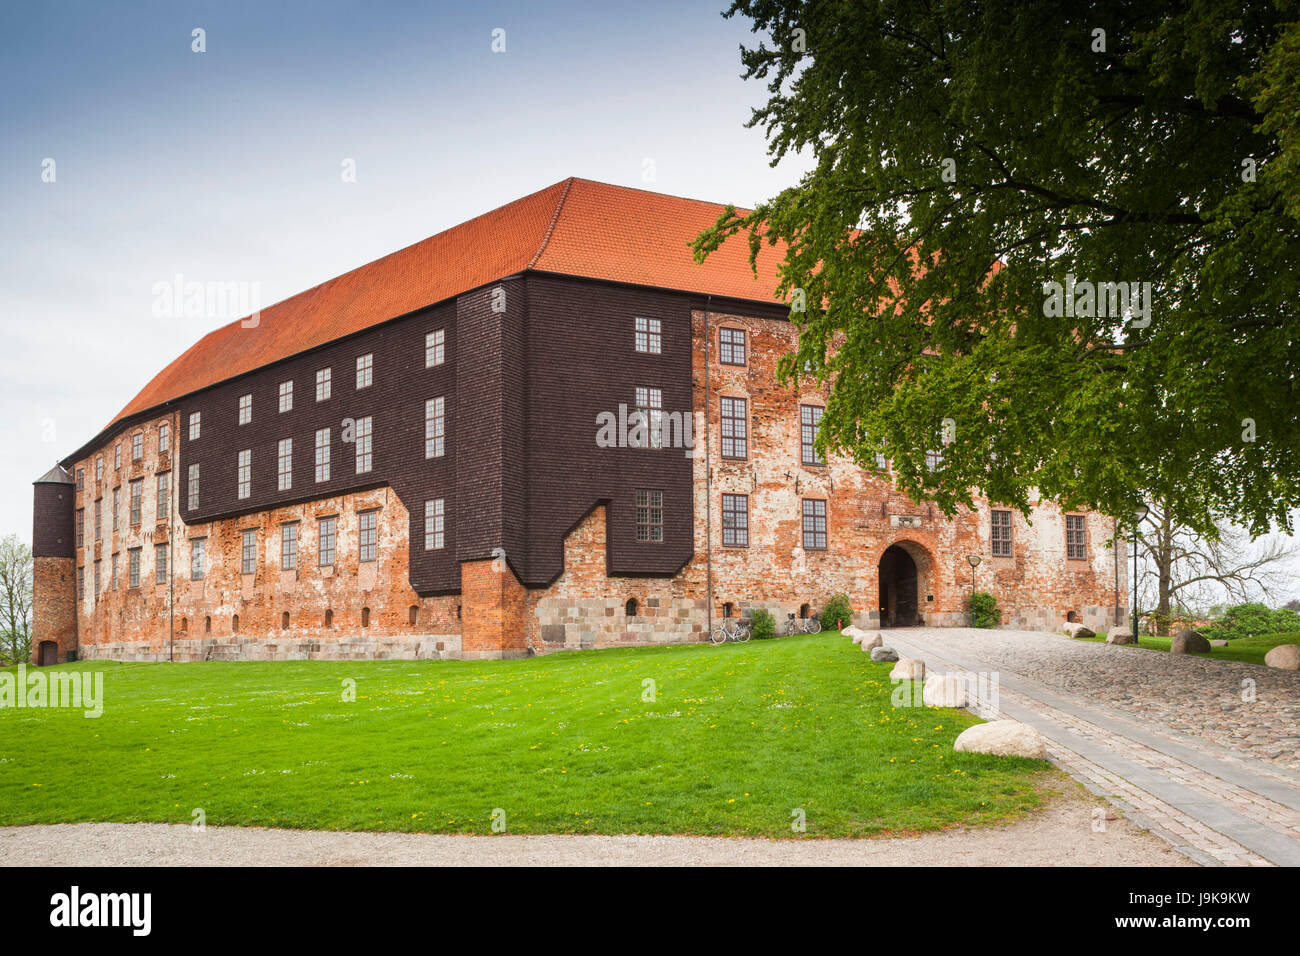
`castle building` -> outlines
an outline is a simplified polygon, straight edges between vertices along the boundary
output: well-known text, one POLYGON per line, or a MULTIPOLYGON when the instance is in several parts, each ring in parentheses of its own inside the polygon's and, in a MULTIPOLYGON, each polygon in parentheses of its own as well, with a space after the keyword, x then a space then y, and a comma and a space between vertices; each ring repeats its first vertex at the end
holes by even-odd
POLYGON ((1037 502, 1029 518, 985 500, 947 520, 931 503, 910 501, 883 475, 833 455, 823 462, 812 445, 827 392, 777 383, 776 363, 796 342, 787 309, 774 299, 778 252, 764 247, 754 276, 744 243, 732 242, 696 265, 688 242, 717 218, 722 206, 570 178, 213 331, 161 371, 102 431, 34 484, 35 601, 33 655, 38 664, 80 658, 155 660, 521 656, 551 650, 706 640, 711 623, 763 606, 779 617, 814 612, 836 592, 850 595, 859 625, 963 624, 971 584, 997 595, 1005 626, 1056 629, 1067 617, 1099 629, 1128 603, 1123 548, 1112 547, 1113 520, 1037 502))

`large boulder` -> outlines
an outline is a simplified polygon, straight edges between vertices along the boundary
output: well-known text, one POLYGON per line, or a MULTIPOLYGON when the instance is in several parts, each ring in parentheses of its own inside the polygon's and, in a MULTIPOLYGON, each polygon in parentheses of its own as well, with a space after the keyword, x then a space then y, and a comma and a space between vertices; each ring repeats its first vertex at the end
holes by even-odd
POLYGON ((1176 654, 1201 653, 1208 653, 1212 650, 1209 642, 1204 636, 1192 630, 1182 630, 1174 637, 1169 652, 1176 654))
POLYGON ((842 629, 842 634, 850 637, 855 645, 860 644, 867 632, 852 625, 842 629))
POLYGON ((895 662, 899 660, 899 654, 892 648, 881 645, 870 650, 870 655, 872 662, 895 662))
POLYGON ((890 680, 925 680, 925 665, 923 660, 904 657, 900 657, 890 673, 890 680))
POLYGON ((1095 632, 1081 623, 1075 622, 1066 622, 1063 627, 1063 632, 1068 636, 1072 638, 1087 638, 1095 636, 1095 632))
POLYGON ((1229 641, 1225 639, 1213 639, 1209 641, 1211 647, 1225 647, 1229 646, 1229 641))
POLYGON ((860 645, 864 652, 870 652, 874 649, 883 646, 882 636, 878 633, 868 632, 862 638, 860 645))
POLYGON ((1131 631, 1125 627, 1116 627, 1109 631, 1106 643, 1116 645, 1128 645, 1137 643, 1131 631))
POLYGON ((996 720, 969 727, 958 736, 954 743, 954 751, 1043 759, 1047 757, 1045 739, 1035 728, 1016 720, 996 720))
POLYGON ((925 705, 936 707, 962 708, 967 706, 966 685, 959 675, 949 674, 933 674, 926 678, 923 690, 923 701, 925 705))
POLYGON ((1272 648, 1265 656, 1265 665, 1274 668, 1292 670, 1300 670, 1300 645, 1294 644, 1283 644, 1272 648))

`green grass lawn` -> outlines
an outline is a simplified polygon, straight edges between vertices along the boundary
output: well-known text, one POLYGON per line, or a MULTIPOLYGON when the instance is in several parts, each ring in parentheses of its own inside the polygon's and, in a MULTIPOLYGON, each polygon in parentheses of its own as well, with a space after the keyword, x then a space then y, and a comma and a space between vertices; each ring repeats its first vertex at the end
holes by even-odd
MULTIPOLYGON (((1268 651, 1281 644, 1300 643, 1300 633, 1288 633, 1234 639, 1225 647, 1213 647, 1211 652, 1193 655, 1199 657, 1221 659, 1256 664, 1264 666, 1264 658, 1268 651)), ((1139 636, 1137 647, 1159 651, 1169 651, 1172 641, 1172 637, 1161 637, 1139 636)), ((1092 638, 1082 638, 1078 640, 1104 643, 1107 635, 1103 634, 1092 638)), ((1123 647, 1131 647, 1135 645, 1119 645, 1123 647)))
POLYGON ((694 645, 565 653, 518 661, 427 661, 138 664, 83 662, 56 669, 104 672, 104 714, 96 720, 70 710, 0 708, 0 825, 110 820, 190 823, 197 807, 209 823, 326 829, 488 833, 496 808, 504 809, 508 833, 665 833, 792 836, 793 810, 804 810, 808 836, 860 836, 994 822, 1035 807, 1058 777, 1044 762, 952 752, 953 739, 976 719, 961 711, 892 707, 888 663, 874 663, 839 633, 722 646, 694 645), (355 680, 355 702, 343 700, 345 680, 355 680))

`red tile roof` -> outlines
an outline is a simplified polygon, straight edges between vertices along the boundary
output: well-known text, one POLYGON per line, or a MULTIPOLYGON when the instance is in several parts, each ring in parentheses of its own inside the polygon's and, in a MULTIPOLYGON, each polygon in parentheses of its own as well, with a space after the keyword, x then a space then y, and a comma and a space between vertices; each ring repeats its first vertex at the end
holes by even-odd
POLYGON ((114 418, 110 425, 171 400, 528 269, 742 299, 773 301, 781 252, 764 246, 756 279, 747 260, 747 244, 737 239, 726 243, 701 265, 695 263, 688 243, 717 219, 723 205, 570 178, 398 251, 262 310, 256 326, 245 328, 241 319, 211 332, 166 367, 114 418))

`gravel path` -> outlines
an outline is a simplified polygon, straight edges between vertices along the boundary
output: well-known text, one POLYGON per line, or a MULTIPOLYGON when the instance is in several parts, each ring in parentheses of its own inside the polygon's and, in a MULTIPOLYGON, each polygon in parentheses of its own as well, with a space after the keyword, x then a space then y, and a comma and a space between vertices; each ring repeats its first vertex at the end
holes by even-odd
POLYGON ((455 836, 416 834, 336 832, 219 827, 196 831, 185 825, 145 824, 80 824, 0 828, 0 866, 108 866, 131 865, 180 866, 517 865, 524 866, 579 865, 681 866, 685 865, 800 866, 836 865, 941 866, 1029 865, 1034 866, 1111 866, 1192 865, 1169 846, 1113 812, 1098 833, 1098 809, 1105 805, 1069 781, 1063 781, 1063 792, 1042 811, 1005 826, 974 830, 961 828, 911 837, 853 840, 779 840, 662 836, 455 836))

